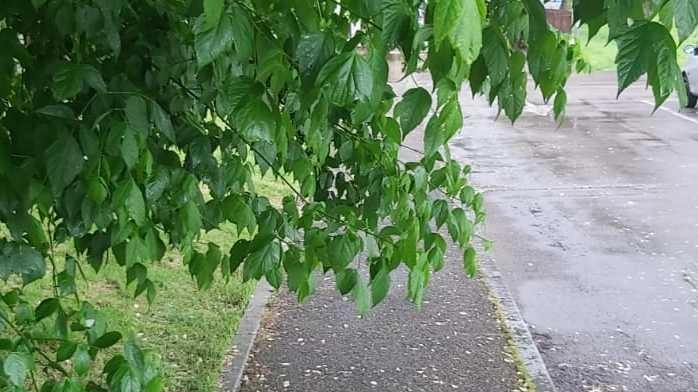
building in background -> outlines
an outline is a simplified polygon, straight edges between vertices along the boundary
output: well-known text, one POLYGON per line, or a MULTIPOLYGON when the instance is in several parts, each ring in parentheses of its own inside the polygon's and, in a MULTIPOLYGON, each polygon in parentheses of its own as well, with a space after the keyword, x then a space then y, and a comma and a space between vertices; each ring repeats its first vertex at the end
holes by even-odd
POLYGON ((560 31, 567 33, 571 32, 572 21, 573 23, 571 8, 570 10, 571 0, 551 0, 544 3, 546 13, 546 17, 549 23, 560 31))

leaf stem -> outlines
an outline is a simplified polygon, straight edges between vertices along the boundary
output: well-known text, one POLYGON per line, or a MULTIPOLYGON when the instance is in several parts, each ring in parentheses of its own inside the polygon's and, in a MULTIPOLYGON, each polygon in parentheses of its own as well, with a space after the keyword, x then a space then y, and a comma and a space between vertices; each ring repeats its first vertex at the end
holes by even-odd
POLYGON ((54 234, 54 230, 52 230, 52 225, 53 221, 52 218, 52 214, 48 214, 47 221, 48 240, 49 242, 48 257, 51 264, 51 269, 53 288, 54 295, 56 298, 59 296, 58 289, 58 285, 57 276, 56 272, 57 268, 55 261, 55 255, 54 250, 55 248, 53 240, 54 234))

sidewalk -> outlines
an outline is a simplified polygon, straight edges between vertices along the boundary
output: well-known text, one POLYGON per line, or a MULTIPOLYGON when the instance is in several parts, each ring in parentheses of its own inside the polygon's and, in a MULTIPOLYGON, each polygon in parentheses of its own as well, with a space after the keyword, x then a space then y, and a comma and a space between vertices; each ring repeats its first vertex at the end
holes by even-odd
POLYGON ((502 392, 525 391, 512 359, 507 353, 506 340, 496 319, 494 305, 490 302, 483 281, 468 279, 462 271, 462 260, 456 248, 447 253, 448 261, 443 270, 434 274, 421 311, 406 300, 406 275, 403 270, 393 276, 390 294, 383 303, 362 319, 357 316, 353 304, 338 294, 334 287, 333 279, 328 278, 320 284, 316 294, 302 306, 288 292, 282 292, 268 310, 248 363, 241 387, 242 392, 269 391, 337 392, 342 391, 465 391, 502 392))

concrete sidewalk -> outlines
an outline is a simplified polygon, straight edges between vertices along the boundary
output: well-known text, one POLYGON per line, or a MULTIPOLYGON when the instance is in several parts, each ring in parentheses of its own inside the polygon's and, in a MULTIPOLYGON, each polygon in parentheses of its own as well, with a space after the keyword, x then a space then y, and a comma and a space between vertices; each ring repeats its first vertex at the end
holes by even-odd
POLYGON ((513 359, 507 352, 507 344, 483 281, 465 278, 460 253, 452 247, 445 269, 434 275, 421 311, 406 300, 406 274, 402 270, 393 277, 390 296, 366 317, 359 318, 352 303, 338 294, 330 277, 322 282, 316 294, 306 304, 300 305, 288 292, 283 292, 269 309, 249 360, 242 384, 241 391, 293 391, 316 392, 349 391, 468 391, 498 392, 526 391, 521 375, 517 373, 513 359))

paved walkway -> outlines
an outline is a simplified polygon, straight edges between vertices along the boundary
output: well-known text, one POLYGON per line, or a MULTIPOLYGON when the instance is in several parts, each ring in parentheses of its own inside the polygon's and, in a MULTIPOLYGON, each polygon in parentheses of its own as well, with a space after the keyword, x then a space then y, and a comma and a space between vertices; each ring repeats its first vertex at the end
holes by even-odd
POLYGON ((463 275, 459 254, 452 254, 445 269, 434 275, 423 308, 419 310, 405 299, 405 273, 399 273, 394 277, 391 293, 384 303, 363 318, 358 317, 351 302, 337 294, 331 279, 326 279, 320 286, 316 295, 301 306, 290 293, 283 292, 268 311, 243 378, 241 391, 293 391, 316 392, 349 391, 459 391, 508 392, 525 390, 517 375, 513 361, 506 349, 506 343, 483 284, 480 280, 469 280, 463 275))

